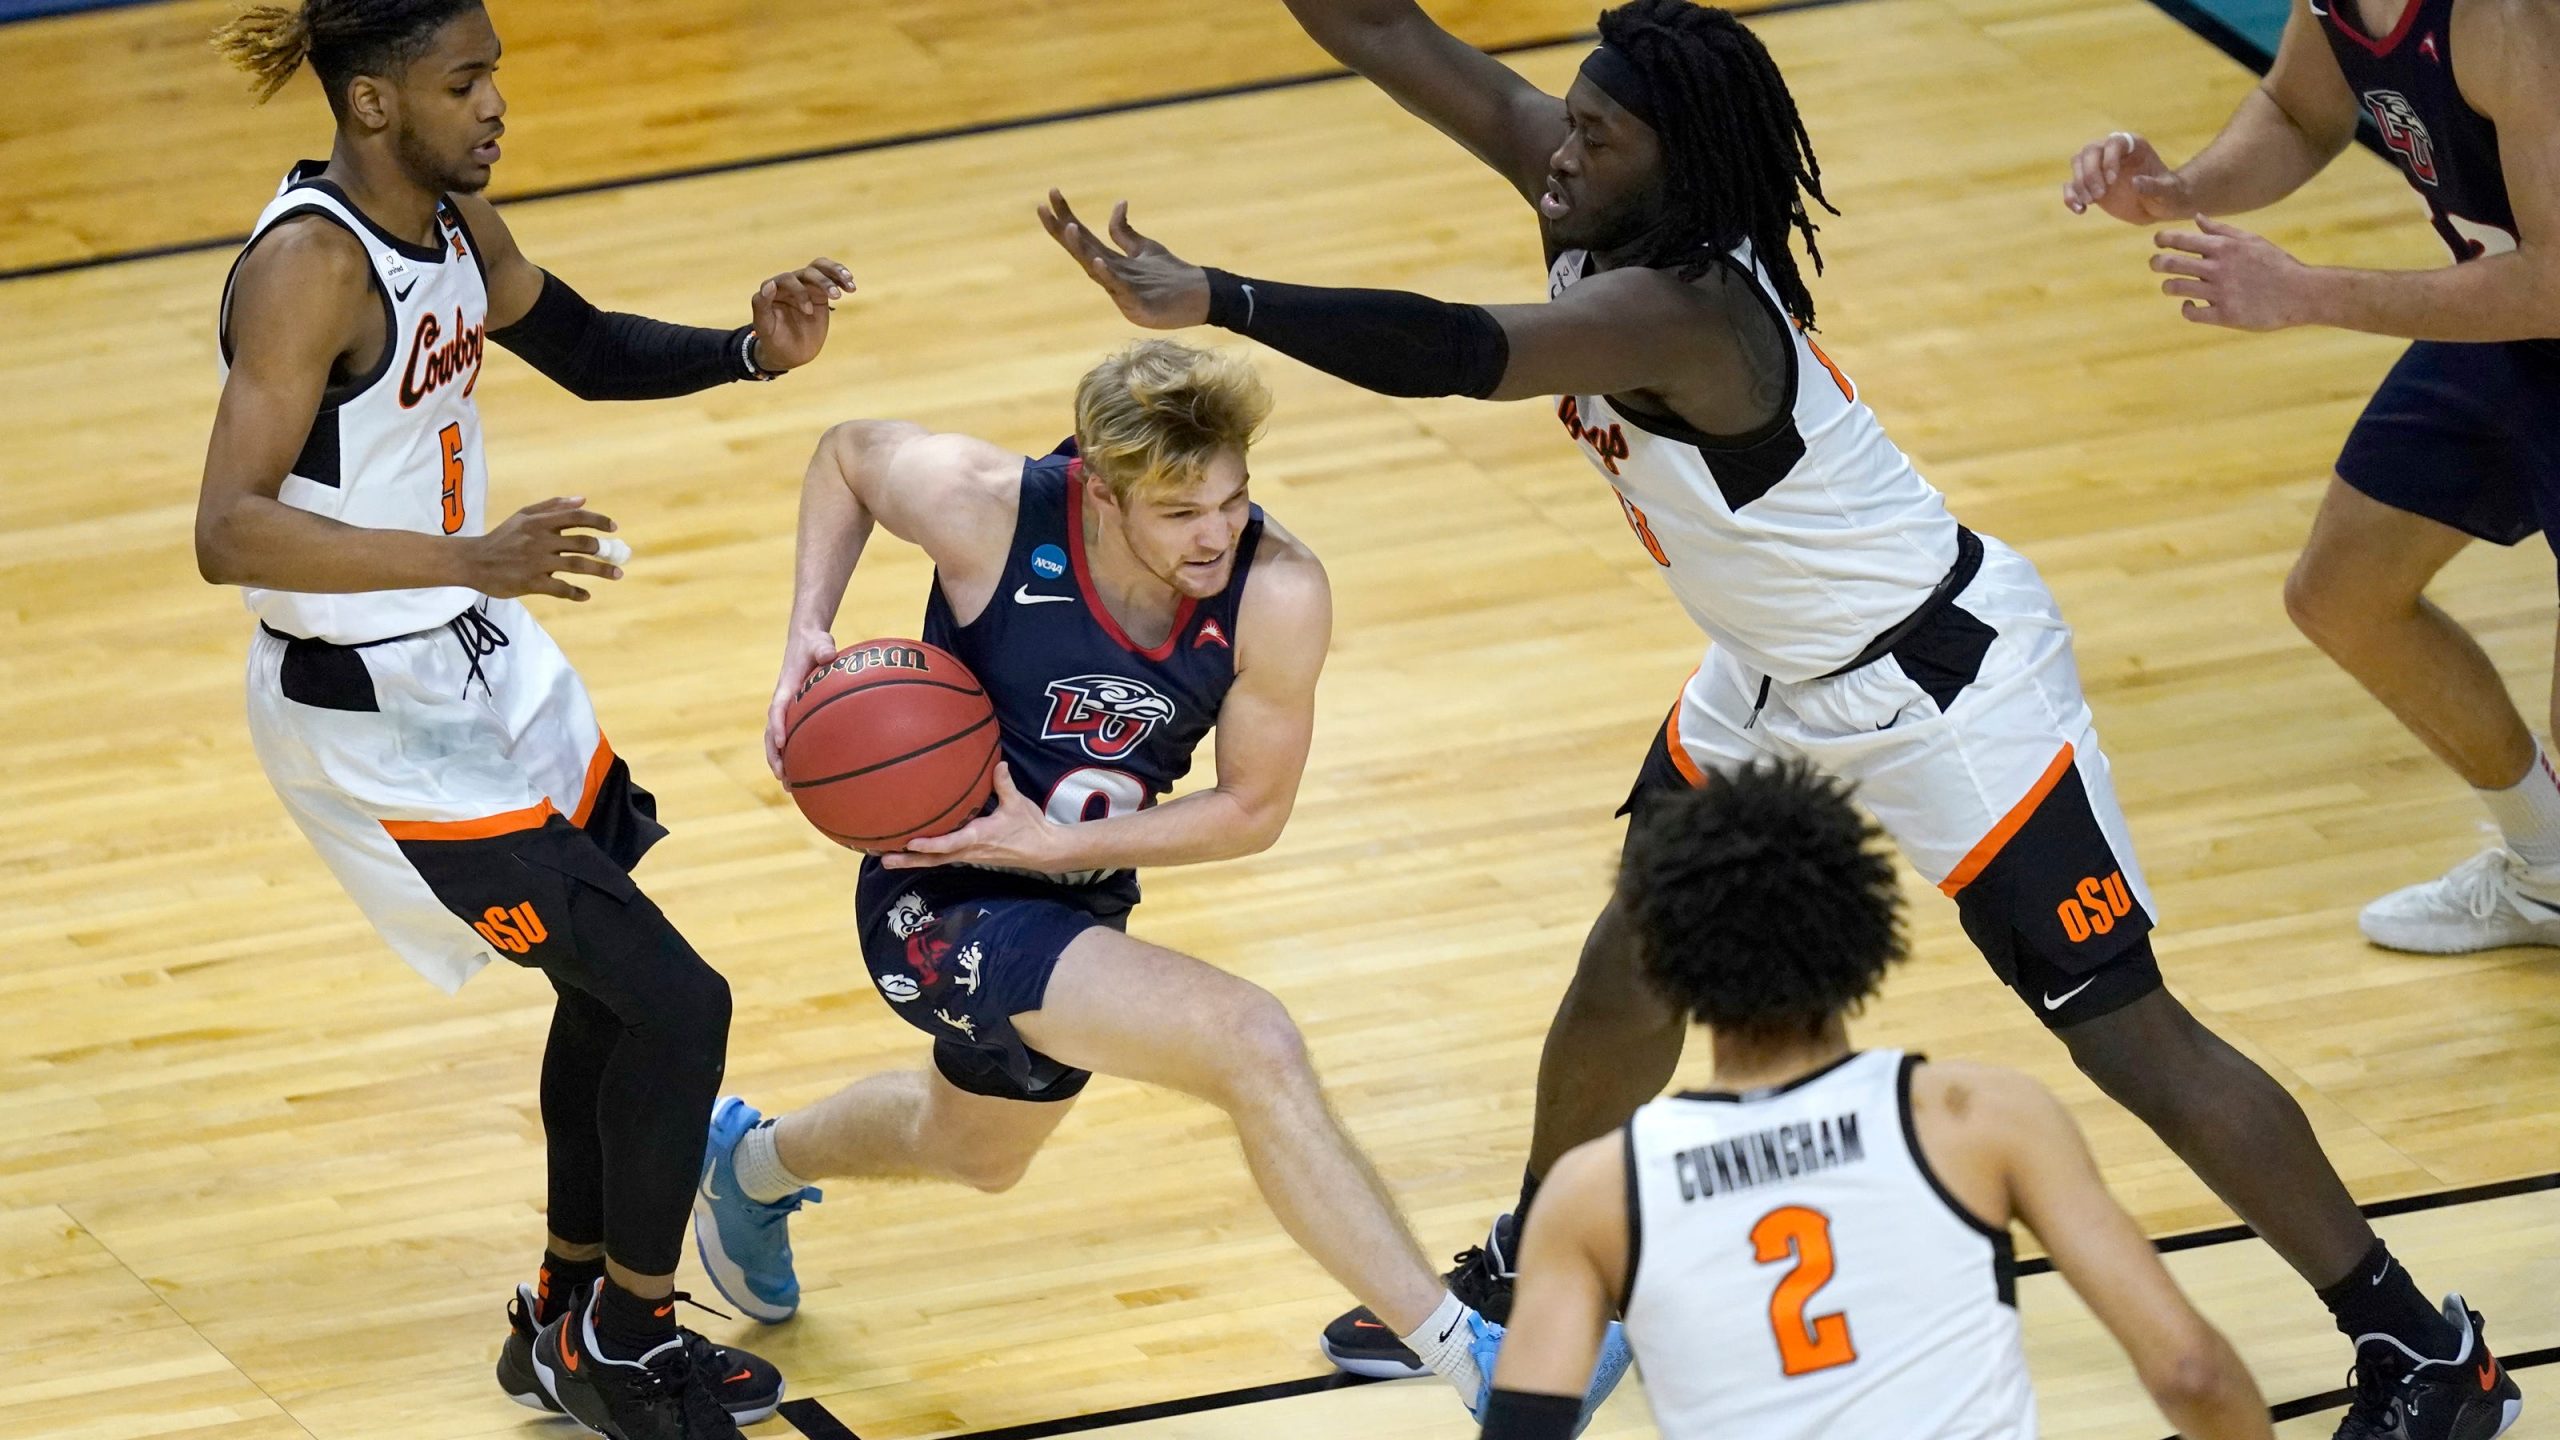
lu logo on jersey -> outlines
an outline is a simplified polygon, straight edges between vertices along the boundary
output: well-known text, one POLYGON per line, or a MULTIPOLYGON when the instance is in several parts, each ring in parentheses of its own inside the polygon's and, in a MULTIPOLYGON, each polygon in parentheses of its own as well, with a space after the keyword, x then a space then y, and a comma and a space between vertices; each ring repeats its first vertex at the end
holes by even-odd
POLYGON ((1174 702, 1151 687, 1122 676, 1088 675, 1053 681, 1046 687, 1052 705, 1043 725, 1043 740, 1074 740, 1095 760, 1114 760, 1129 754, 1158 724, 1172 720, 1177 712, 1174 702))

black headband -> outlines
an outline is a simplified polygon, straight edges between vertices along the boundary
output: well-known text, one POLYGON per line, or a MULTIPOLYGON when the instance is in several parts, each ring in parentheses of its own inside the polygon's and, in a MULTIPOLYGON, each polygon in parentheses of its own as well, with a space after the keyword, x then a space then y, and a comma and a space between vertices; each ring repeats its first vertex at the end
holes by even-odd
POLYGON ((1640 69, 1620 50, 1603 43, 1593 50, 1581 65, 1579 73, 1621 107, 1655 130, 1660 130, 1652 87, 1640 69))

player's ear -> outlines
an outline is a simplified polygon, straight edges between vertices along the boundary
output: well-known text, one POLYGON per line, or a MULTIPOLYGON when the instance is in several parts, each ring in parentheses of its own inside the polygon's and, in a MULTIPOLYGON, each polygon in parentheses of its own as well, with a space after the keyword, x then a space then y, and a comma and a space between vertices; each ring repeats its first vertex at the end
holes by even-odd
POLYGON ((364 130, 378 131, 390 128, 396 111, 392 85, 381 77, 360 74, 351 78, 348 85, 346 109, 350 122, 364 130))

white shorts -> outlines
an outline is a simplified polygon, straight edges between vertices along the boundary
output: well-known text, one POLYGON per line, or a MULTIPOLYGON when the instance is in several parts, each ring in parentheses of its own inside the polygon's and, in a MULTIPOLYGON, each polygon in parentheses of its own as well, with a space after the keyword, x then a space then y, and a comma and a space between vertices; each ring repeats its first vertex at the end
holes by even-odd
POLYGON ((2033 564, 1997 540, 1982 539, 1979 569, 1943 606, 1872 662, 1843 674, 1797 682, 1775 681, 1712 649, 1684 688, 1629 806, 1662 784, 1702 785, 1707 774, 1773 758, 1795 758, 1855 784, 1857 799, 1921 874, 1960 904, 1968 933, 2000 974, 2052 1024, 2074 1023, 2128 1004, 2158 985, 2148 946, 2137 946, 2156 916, 2080 685, 2068 627, 2033 564), (2143 972, 2093 978, 2121 957, 2143 972))
POLYGON ((664 831, 654 821, 654 801, 634 784, 603 738, 582 683, 561 651, 520 602, 492 599, 445 627, 358 647, 283 637, 261 625, 254 637, 247 668, 248 722, 259 761, 287 810, 386 942, 429 981, 451 993, 499 953, 521 959, 543 936, 538 911, 474 881, 501 870, 509 846, 545 830, 575 826, 625 872, 664 831))

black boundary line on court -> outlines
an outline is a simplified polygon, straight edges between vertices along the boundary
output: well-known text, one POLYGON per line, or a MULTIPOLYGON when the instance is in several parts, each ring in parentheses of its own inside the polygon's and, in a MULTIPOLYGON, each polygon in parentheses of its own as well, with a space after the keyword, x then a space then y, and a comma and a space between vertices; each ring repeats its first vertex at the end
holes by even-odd
MULTIPOLYGON (((966 1433, 949 1440, 1043 1440, 1119 1425, 1175 1417, 1378 1383, 1374 1379, 1336 1373, 966 1433)), ((2560 1171, 2375 1202, 2358 1206, 2367 1219, 2379 1219, 2560 1189, 2560 1171)), ((780 1414, 810 1440, 860 1440, 859 1436, 813 1398, 785 1401, 780 1414)), ((2211 1247, 2256 1238, 2250 1227, 2235 1225, 2162 1236, 2153 1243, 2162 1254, 2211 1247)), ((2271 1407, 2271 1417, 2279 1422, 2347 1404, 2353 1393, 2338 1389, 2284 1401, 2271 1407)), ((2532 1368, 2560 1361, 2560 1345, 2499 1357, 2510 1370, 2532 1368)), ((2050 1261, 2040 1257, 2020 1263, 2021 1276, 2050 1273, 2050 1261)))
MULTIPOLYGON (((511 206, 1025 129, 1302 87, 1352 78, 1349 69, 1330 69, 1005 118, 584 182, 510 195, 497 204, 511 206)), ((247 241, 244 232, 0 270, 0 283, 240 246, 247 241)), ((1587 31, 1514 42, 1489 49, 1487 53, 1505 55, 1592 42, 1597 34, 1587 31)), ((1838 7, 1863 0, 1781 0, 1744 13, 1750 18, 1838 7)))

